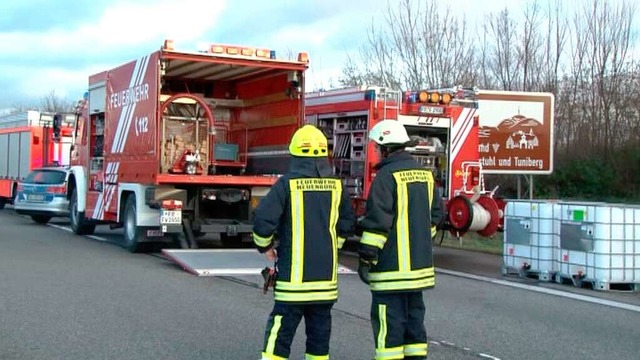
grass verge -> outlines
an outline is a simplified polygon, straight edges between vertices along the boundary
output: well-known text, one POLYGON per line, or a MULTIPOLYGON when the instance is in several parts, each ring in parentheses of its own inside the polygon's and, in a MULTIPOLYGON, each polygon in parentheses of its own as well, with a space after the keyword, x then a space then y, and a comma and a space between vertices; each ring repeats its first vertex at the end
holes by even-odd
POLYGON ((444 247, 468 250, 482 252, 500 255, 503 253, 503 233, 497 233, 492 237, 489 238, 483 237, 474 232, 465 234, 461 239, 458 239, 447 231, 441 244, 442 232, 438 232, 437 236, 435 240, 435 245, 444 247))

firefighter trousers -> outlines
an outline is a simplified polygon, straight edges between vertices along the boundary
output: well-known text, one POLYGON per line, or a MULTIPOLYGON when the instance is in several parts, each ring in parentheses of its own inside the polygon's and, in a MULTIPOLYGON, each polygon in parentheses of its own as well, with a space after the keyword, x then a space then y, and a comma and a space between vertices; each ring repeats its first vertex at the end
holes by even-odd
POLYGON ((390 293, 372 292, 371 320, 376 350, 375 360, 390 359, 427 359, 428 347, 426 329, 424 322, 426 312, 422 292, 417 290, 416 292, 396 292, 390 293))
POLYGON ((262 359, 275 360, 288 359, 292 342, 298 326, 303 316, 305 320, 306 346, 305 360, 329 360, 329 350, 331 331, 331 310, 334 303, 308 304, 290 304, 282 302, 275 302, 273 309, 268 318, 265 334, 264 345, 262 353, 262 359))

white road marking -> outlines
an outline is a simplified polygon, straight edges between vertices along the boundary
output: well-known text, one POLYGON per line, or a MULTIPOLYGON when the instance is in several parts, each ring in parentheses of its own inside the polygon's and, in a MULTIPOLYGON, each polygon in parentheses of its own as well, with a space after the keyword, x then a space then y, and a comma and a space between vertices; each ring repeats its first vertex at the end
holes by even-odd
POLYGON ((109 240, 105 238, 99 236, 93 235, 86 235, 87 237, 92 239, 95 240, 103 242, 109 242, 109 240))
MULTIPOLYGON (((69 232, 72 232, 72 229, 69 227, 59 225, 55 224, 46 224, 49 226, 59 229, 69 232)), ((108 242, 108 238, 107 240, 106 238, 94 235, 87 235, 85 236, 94 240, 105 242, 108 242)))
POLYGON ((501 360, 498 358, 487 354, 481 353, 479 353, 480 356, 486 358, 494 360, 501 360))
POLYGON ((491 283, 499 285, 508 286, 521 289, 545 294, 558 296, 581 301, 632 311, 640 313, 640 306, 614 301, 568 292, 541 287, 523 284, 510 281, 497 279, 476 275, 450 270, 435 268, 436 272, 453 276, 461 277, 469 279, 491 283))
POLYGON ((59 225, 53 224, 46 224, 49 226, 66 231, 71 232, 72 232, 71 228, 59 225))
MULTIPOLYGON (((435 267, 435 271, 439 273, 480 281, 536 292, 551 295, 597 304, 640 313, 640 306, 614 301, 569 292, 536 286, 518 283, 513 281, 503 280, 477 275, 451 270, 444 269, 435 267)), ((357 253, 344 251, 344 254, 357 257, 357 253)))

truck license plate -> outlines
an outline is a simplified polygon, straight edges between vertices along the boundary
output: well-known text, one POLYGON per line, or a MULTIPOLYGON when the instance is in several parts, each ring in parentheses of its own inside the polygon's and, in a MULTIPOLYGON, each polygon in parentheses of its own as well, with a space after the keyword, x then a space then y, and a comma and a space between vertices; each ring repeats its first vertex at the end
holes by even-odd
POLYGON ((181 210, 162 210, 161 214, 160 223, 163 224, 182 224, 182 214, 181 210))
POLYGON ((440 107, 434 106, 420 106, 419 111, 420 113, 425 114, 434 114, 439 115, 444 113, 444 109, 440 107))

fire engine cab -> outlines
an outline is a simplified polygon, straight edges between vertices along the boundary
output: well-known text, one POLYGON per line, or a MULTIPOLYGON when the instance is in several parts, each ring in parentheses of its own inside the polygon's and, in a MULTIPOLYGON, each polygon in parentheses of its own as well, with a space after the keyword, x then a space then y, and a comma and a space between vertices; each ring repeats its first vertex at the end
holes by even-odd
POLYGON ((358 216, 363 215, 365 202, 372 181, 375 176, 375 166, 379 161, 372 145, 368 140, 368 131, 378 122, 384 119, 392 119, 402 122, 413 141, 407 149, 421 165, 433 171, 439 193, 446 202, 447 215, 444 227, 457 237, 473 230, 483 236, 490 236, 502 229, 504 202, 493 197, 496 189, 490 191, 485 188, 482 166, 478 150, 479 136, 478 103, 475 97, 477 90, 459 87, 444 89, 412 91, 402 92, 381 87, 363 86, 351 88, 307 93, 305 107, 306 121, 322 128, 328 138, 335 173, 342 178, 352 198, 353 204, 358 216))

